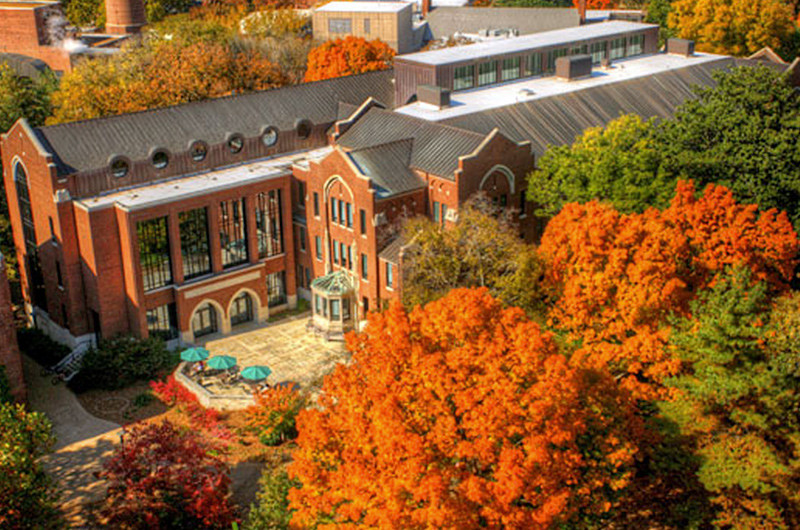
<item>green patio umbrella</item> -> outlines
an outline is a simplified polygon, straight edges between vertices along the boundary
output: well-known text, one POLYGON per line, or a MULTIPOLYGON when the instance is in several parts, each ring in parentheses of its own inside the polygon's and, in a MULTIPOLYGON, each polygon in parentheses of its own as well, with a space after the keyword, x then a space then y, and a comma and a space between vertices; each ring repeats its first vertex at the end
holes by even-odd
POLYGON ((204 360, 209 357, 209 352, 207 349, 200 347, 193 347, 182 351, 180 356, 182 361, 191 362, 196 362, 204 360))
POLYGON ((231 368, 237 364, 236 358, 226 355, 219 355, 210 358, 207 363, 207 367, 217 370, 226 370, 231 368))
POLYGON ((257 381, 265 379, 271 374, 271 369, 265 366, 260 366, 251 366, 244 369, 241 373, 241 377, 253 381, 257 381))

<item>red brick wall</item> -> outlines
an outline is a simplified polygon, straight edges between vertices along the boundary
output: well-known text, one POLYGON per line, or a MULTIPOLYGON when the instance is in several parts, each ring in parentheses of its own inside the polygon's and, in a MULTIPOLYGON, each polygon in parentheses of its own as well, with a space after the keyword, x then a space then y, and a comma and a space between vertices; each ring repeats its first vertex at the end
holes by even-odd
POLYGON ((0 253, 0 364, 5 367, 5 372, 11 387, 12 395, 19 401, 25 400, 25 386, 23 376, 22 363, 16 339, 16 334, 12 312, 10 291, 6 275, 4 259, 0 253))
POLYGON ((139 33, 140 27, 147 23, 143 0, 105 0, 106 12, 106 31, 113 34, 139 33))
POLYGON ((71 69, 71 60, 69 54, 63 49, 47 45, 43 18, 44 8, 32 9, 22 9, 6 7, 0 7, 0 52, 20 54, 40 59, 49 65, 53 70, 62 71, 67 71, 71 69))

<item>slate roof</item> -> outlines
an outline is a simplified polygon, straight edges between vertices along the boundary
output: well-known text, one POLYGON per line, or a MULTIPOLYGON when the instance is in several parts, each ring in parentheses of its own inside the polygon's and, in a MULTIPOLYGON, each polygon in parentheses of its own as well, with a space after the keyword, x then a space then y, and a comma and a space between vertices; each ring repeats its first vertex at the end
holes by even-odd
POLYGON ((311 289, 322 292, 327 295, 335 296, 348 294, 354 290, 354 283, 350 274, 343 270, 337 270, 326 275, 315 279, 311 283, 311 289))
POLYGON ((348 154, 364 175, 370 177, 376 189, 379 198, 385 198, 425 187, 425 181, 410 168, 414 139, 408 138, 389 143, 352 151, 348 154))
POLYGON ((580 20, 577 10, 568 8, 514 8, 444 7, 438 7, 429 12, 426 20, 434 38, 450 37, 456 32, 467 33, 477 33, 482 29, 501 29, 510 28, 517 29, 520 35, 524 35, 566 28, 579 26, 580 20))
POLYGON ((453 174, 458 168, 458 158, 472 153, 483 141, 488 133, 477 133, 440 124, 378 108, 372 108, 336 142, 346 150, 355 151, 408 139, 413 139, 410 162, 410 167, 453 180, 453 174))
POLYGON ((605 125, 624 114, 636 114, 646 119, 653 117, 661 118, 672 116, 680 104, 693 97, 692 87, 696 85, 713 86, 712 71, 729 68, 738 65, 753 65, 752 61, 722 58, 718 60, 621 82, 597 86, 551 97, 518 103, 443 120, 441 123, 485 134, 496 128, 509 138, 517 142, 529 140, 535 156, 540 157, 550 145, 569 145, 587 128, 605 125))
POLYGON ((229 134, 236 132, 248 137, 259 136, 266 126, 274 126, 283 131, 294 129, 297 119, 307 119, 316 124, 336 121, 342 108, 340 102, 358 105, 368 98, 373 97, 389 108, 393 108, 393 69, 358 75, 203 101, 123 115, 38 128, 37 134, 47 149, 54 153, 61 174, 92 170, 105 166, 112 155, 123 155, 133 160, 146 159, 154 148, 161 147, 174 152, 185 152, 192 140, 202 140, 211 145, 224 142, 229 134))
POLYGON ((395 238, 380 251, 379 257, 384 260, 399 265, 400 263, 400 252, 406 247, 414 243, 415 237, 410 241, 407 240, 405 236, 401 234, 395 238))

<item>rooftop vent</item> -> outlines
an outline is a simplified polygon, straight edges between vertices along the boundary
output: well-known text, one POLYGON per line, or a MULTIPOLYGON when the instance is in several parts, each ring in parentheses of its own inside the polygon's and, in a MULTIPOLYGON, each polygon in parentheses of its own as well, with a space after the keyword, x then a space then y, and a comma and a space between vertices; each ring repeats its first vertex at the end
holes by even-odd
POLYGON ((419 102, 435 106, 440 109, 450 106, 450 90, 438 86, 428 85, 419 85, 417 88, 417 98, 419 102))
POLYGON ((556 76, 564 80, 570 81, 590 76, 592 72, 592 57, 589 55, 575 55, 567 57, 561 57, 556 60, 556 76))
POLYGON ((667 39, 666 50, 668 54, 680 55, 688 57, 694 55, 694 49, 695 45, 694 41, 690 40, 674 38, 667 39))

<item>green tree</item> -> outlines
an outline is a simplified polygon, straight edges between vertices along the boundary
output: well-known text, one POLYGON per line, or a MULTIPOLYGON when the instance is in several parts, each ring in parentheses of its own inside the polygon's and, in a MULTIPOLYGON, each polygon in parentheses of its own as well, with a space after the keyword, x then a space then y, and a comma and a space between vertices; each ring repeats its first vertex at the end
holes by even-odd
POLYGON ((290 488, 301 488, 300 482, 290 478, 285 470, 266 469, 259 482, 260 489, 256 495, 257 504, 251 504, 245 528, 249 530, 286 530, 290 528, 291 516, 292 512, 289 508, 289 502, 287 498, 290 488))
POLYGON ((404 253, 403 264, 403 302, 408 308, 444 297, 450 290, 460 287, 488 287, 491 294, 507 304, 522 308, 531 313, 538 313, 541 296, 538 279, 544 271, 534 248, 526 244, 518 237, 516 227, 507 214, 500 214, 484 196, 477 196, 460 208, 457 223, 445 229, 425 218, 411 219, 404 228, 404 237, 412 242, 404 253))
POLYGON ((673 119, 665 121, 660 131, 659 148, 664 155, 664 171, 680 177, 693 179, 700 189, 710 182, 721 184, 732 190, 738 201, 758 204, 762 209, 775 208, 786 211, 795 227, 800 227, 800 99, 784 75, 764 66, 735 68, 728 72, 716 72, 714 76, 717 86, 695 88, 697 99, 686 101, 680 108, 673 119))
POLYGON ((57 492, 51 481, 42 468, 39 458, 49 450, 55 441, 51 433, 51 424, 43 414, 26 411, 23 405, 0 403, 0 528, 16 529, 29 528, 46 529, 63 527, 62 521, 56 508, 57 492))
POLYGON ((537 215, 553 216, 559 212, 564 204, 572 202, 587 202, 594 199, 608 200, 613 203, 616 209, 624 213, 641 212, 650 206, 664 207, 670 202, 675 179, 665 176, 660 169, 661 155, 655 134, 656 126, 654 121, 644 121, 637 115, 627 115, 610 122, 605 129, 599 127, 587 129, 574 144, 550 148, 539 161, 539 169, 533 173, 529 179, 528 198, 540 206, 537 215))
POLYGON ((675 400, 660 404, 664 416, 678 425, 682 433, 694 440, 701 463, 697 471, 698 479, 712 495, 712 500, 717 507, 716 525, 726 528, 797 528, 800 522, 800 418, 797 414, 800 403, 800 351, 795 340, 797 331, 785 327, 800 322, 797 296, 781 303, 773 312, 766 285, 753 281, 748 269, 741 268, 731 271, 698 297, 691 305, 693 316, 677 320, 669 342, 684 365, 683 373, 668 382, 678 394, 675 400))

